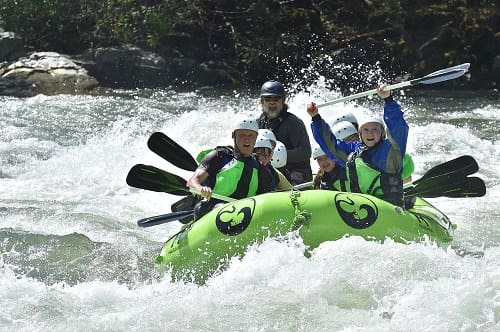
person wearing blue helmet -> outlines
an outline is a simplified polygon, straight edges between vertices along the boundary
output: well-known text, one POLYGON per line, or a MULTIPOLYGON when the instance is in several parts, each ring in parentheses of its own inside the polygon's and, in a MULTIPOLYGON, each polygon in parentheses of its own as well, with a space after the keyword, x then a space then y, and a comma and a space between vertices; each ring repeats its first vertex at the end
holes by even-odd
POLYGON ((260 93, 260 101, 262 113, 257 121, 260 128, 272 130, 277 140, 281 142, 286 146, 287 156, 287 164, 283 167, 279 169, 294 186, 312 180, 312 171, 310 162, 311 150, 310 142, 305 125, 302 120, 295 115, 289 112, 289 107, 285 102, 286 93, 283 84, 277 81, 272 80, 264 83, 261 88, 260 93))

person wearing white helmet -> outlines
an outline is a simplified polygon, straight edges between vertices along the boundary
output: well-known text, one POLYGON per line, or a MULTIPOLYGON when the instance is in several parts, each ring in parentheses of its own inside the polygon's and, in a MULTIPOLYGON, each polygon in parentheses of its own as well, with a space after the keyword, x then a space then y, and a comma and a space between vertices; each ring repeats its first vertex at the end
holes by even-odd
MULTIPOLYGON (((340 121, 333 124, 331 128, 333 133, 337 139, 341 139, 345 142, 351 142, 360 140, 357 130, 351 122, 345 121, 340 121)), ((403 159, 403 165, 402 174, 403 184, 407 183, 412 181, 412 174, 414 170, 414 165, 412 157, 406 152, 403 159)))
POLYGON ((312 158, 318 162, 319 170, 313 180, 313 185, 314 189, 320 189, 342 191, 346 191, 349 189, 345 170, 333 160, 326 155, 319 145, 316 145, 313 149, 312 158))
POLYGON ((384 120, 376 117, 366 118, 359 122, 359 134, 362 142, 351 142, 347 143, 337 138, 319 114, 315 103, 307 104, 307 111, 312 119, 311 126, 314 138, 329 157, 338 161, 346 170, 351 192, 359 192, 373 195, 399 206, 403 206, 403 197, 402 172, 403 158, 405 154, 409 128, 403 116, 400 105, 392 97, 390 91, 384 91, 385 85, 379 85, 376 92, 384 101, 384 120))
POLYGON ((277 169, 282 168, 287 164, 287 152, 286 147, 282 142, 278 141, 277 140, 275 148, 274 146, 274 148, 273 155, 271 160, 271 164, 277 169))
POLYGON ((348 121, 341 121, 334 123, 331 128, 332 132, 333 132, 337 139, 341 139, 345 141, 343 142, 359 141, 359 137, 357 128, 350 122, 348 121))
POLYGON ((339 122, 344 121, 346 121, 350 123, 355 127, 357 133, 358 127, 358 121, 357 119, 352 112, 348 111, 336 116, 336 118, 332 121, 332 125, 334 125, 339 122))
POLYGON ((271 162, 274 153, 272 144, 270 140, 266 138, 266 135, 262 135, 259 129, 259 135, 256 142, 254 149, 254 154, 258 157, 259 161, 263 167, 259 179, 261 179, 260 183, 268 185, 267 187, 261 187, 260 192, 269 192, 277 190, 287 190, 292 189, 292 185, 290 183, 283 174, 272 165, 271 162))
POLYGON ((258 120, 259 128, 263 129, 267 129, 273 132, 277 140, 281 141, 286 146, 287 152, 287 164, 280 169, 293 185, 310 181, 312 178, 312 171, 310 162, 311 150, 309 137, 305 126, 302 120, 288 111, 289 107, 285 102, 286 93, 283 84, 277 81, 272 80, 264 83, 261 88, 260 95, 260 103, 262 112, 258 120))
POLYGON ((258 140, 260 136, 261 137, 266 139, 270 141, 272 145, 272 149, 274 150, 276 146, 277 142, 277 140, 274 134, 271 130, 267 129, 259 129, 258 134, 258 140))
POLYGON ((245 119, 237 123, 232 134, 234 142, 234 146, 219 146, 204 156, 199 165, 191 177, 187 182, 187 186, 193 188, 200 190, 200 195, 205 199, 196 204, 195 210, 195 219, 197 219, 211 210, 215 205, 221 201, 214 199, 210 199, 213 192, 223 196, 227 196, 238 199, 253 196, 259 193, 259 188, 269 186, 260 182, 260 163, 253 154, 254 147, 258 133, 258 126, 255 120, 251 119, 245 119))

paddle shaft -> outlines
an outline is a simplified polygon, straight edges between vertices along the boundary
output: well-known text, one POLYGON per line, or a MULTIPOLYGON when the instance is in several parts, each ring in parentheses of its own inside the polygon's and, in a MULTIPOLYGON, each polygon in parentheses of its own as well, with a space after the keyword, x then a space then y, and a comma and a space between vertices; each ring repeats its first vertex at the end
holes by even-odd
POLYGON ((161 215, 149 217, 147 218, 141 219, 137 221, 137 225, 140 227, 149 227, 158 225, 175 221, 184 218, 191 216, 195 213, 192 209, 191 211, 183 211, 173 212, 161 215))
MULTIPOLYGON (((408 81, 398 83, 391 85, 385 87, 384 90, 387 91, 398 89, 409 86, 413 86, 419 84, 432 84, 449 80, 454 79, 461 76, 467 72, 470 65, 469 63, 465 63, 460 65, 437 71, 428 75, 424 77, 415 79, 408 81)), ((373 89, 368 91, 367 91, 344 97, 331 101, 319 104, 316 105, 319 108, 335 104, 360 98, 376 94, 378 89, 373 89)))

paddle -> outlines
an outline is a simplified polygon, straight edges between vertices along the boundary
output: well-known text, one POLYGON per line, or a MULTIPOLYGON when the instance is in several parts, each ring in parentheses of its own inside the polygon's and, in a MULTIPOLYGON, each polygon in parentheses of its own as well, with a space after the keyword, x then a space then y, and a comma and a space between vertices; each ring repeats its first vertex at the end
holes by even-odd
POLYGON ((182 169, 193 171, 198 167, 197 163, 191 155, 191 154, 178 144, 166 135, 160 132, 155 132, 149 137, 147 144, 150 150, 154 152, 164 159, 168 161, 174 165, 182 169))
MULTIPOLYGON (((446 196, 446 192, 452 189, 458 195, 462 192, 470 190, 472 189, 466 186, 465 181, 466 176, 473 174, 478 171, 478 165, 476 161, 473 157, 465 155, 435 166, 425 173, 421 178, 406 186, 405 185, 404 193, 406 197, 413 196, 419 196, 427 198, 446 196)), ((481 187, 477 188, 471 188, 480 193, 481 191, 481 187)), ((458 197, 463 197, 465 196, 455 196, 458 197)), ((480 196, 472 196, 476 197, 480 196)))
POLYGON ((416 196, 428 198, 443 197, 459 198, 464 197, 481 197, 485 195, 486 189, 484 181, 477 177, 467 177, 463 176, 451 176, 446 179, 446 177, 442 177, 440 181, 433 178, 430 182, 422 182, 413 187, 407 188, 410 190, 405 190, 404 193, 405 197, 411 197, 416 196))
POLYGON ((194 211, 190 210, 191 211, 179 211, 151 217, 145 218, 137 221, 137 225, 141 227, 149 227, 162 224, 167 223, 178 220, 191 217, 192 218, 194 211))
MULTIPOLYGON (((460 65, 459 65, 436 71, 423 77, 387 86, 386 86, 384 90, 387 91, 420 84, 432 84, 454 79, 459 77, 466 73, 469 69, 470 63, 465 63, 460 65)), ((344 97, 317 105, 318 108, 324 107, 338 103, 356 99, 367 96, 377 94, 377 89, 371 90, 344 97)))
POLYGON ((414 186, 415 185, 430 178, 447 175, 448 174, 459 173, 465 176, 470 175, 476 173, 479 169, 478 165, 476 161, 473 157, 468 155, 464 155, 454 159, 435 166, 425 173, 423 177, 413 182, 414 186))
MULTIPOLYGON (((126 182, 131 186, 142 189, 160 192, 164 192, 175 195, 184 196, 189 195, 189 193, 200 194, 201 191, 197 189, 187 187, 186 182, 183 178, 150 165, 137 164, 131 168, 127 176, 126 182)), ((227 202, 235 201, 235 199, 214 193, 212 193, 212 197, 227 202)))
POLYGON ((458 190, 450 188, 450 189, 446 191, 445 196, 453 198, 468 197, 483 197, 486 193, 486 187, 484 182, 481 178, 475 177, 465 177, 465 181, 462 185, 458 190))

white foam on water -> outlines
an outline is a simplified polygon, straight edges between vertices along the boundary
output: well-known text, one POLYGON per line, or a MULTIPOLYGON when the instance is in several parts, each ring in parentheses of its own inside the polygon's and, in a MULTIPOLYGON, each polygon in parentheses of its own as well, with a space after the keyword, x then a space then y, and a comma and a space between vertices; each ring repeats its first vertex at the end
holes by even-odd
MULTIPOLYGON (((145 142, 154 130, 166 133, 194 156, 204 149, 231 143, 232 125, 241 118, 258 116, 257 101, 251 98, 201 97, 196 93, 178 94, 163 92, 149 98, 138 95, 126 100, 120 97, 87 98, 74 96, 29 98, 25 100, 8 99, 9 109, 22 115, 22 127, 5 114, 0 121, 8 128, 0 136, 0 152, 11 157, 0 160, 5 178, 0 178, 0 229, 12 229, 31 234, 63 235, 78 233, 122 253, 114 263, 112 253, 96 266, 96 277, 76 283, 66 282, 50 283, 19 273, 21 261, 10 259, 24 253, 13 248, 0 253, 0 328, 19 331, 124 331, 199 331, 214 330, 271 331, 466 331, 470 330, 495 331, 500 329, 500 304, 498 300, 500 285, 500 231, 498 148, 492 128, 498 128, 498 105, 493 103, 470 110, 434 112, 432 103, 413 106, 411 99, 402 98, 410 128, 408 150, 415 162, 415 180, 437 164, 465 154, 472 155, 481 166, 478 174, 487 184, 487 195, 481 198, 467 199, 438 198, 429 200, 456 222, 455 243, 470 251, 481 251, 484 257, 458 256, 452 248, 443 249, 429 243, 403 245, 389 241, 382 244, 351 238, 324 243, 306 259, 302 242, 293 236, 266 240, 262 245, 253 245, 244 257, 233 259, 228 269, 211 278, 205 286, 171 281, 168 274, 161 278, 154 277, 156 267, 142 267, 144 255, 152 261, 166 239, 181 227, 178 222, 147 228, 138 228, 135 223, 139 218, 170 212, 170 205, 182 197, 130 188, 124 183, 128 170, 136 163, 150 164, 188 179, 191 172, 179 169, 148 150, 145 142), (48 108, 53 112, 45 132, 35 124, 48 108), (108 276, 122 272, 124 281, 110 280, 108 276), (471 114, 483 121, 478 125, 467 122, 471 114), (50 139, 49 130, 57 137, 50 139)), ((323 103, 341 96, 329 90, 319 82, 309 93, 297 93, 289 101, 291 112, 302 118, 310 134, 310 120, 304 106, 312 100, 323 103)), ((329 106, 319 111, 328 119, 338 112, 349 110, 356 114, 381 112, 383 105, 375 98, 368 103, 351 102, 329 106)), ((8 238, 2 238, 3 243, 10 243, 8 238)))

